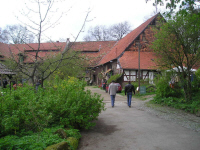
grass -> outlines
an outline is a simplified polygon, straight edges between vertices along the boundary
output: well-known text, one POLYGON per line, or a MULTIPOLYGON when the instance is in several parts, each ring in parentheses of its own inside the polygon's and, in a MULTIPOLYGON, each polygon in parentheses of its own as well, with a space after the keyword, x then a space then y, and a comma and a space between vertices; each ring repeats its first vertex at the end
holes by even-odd
POLYGON ((160 104, 156 104, 152 101, 154 100, 152 100, 144 104, 147 105, 145 106, 155 109, 156 108, 160 108, 164 106, 160 104))
MULTIPOLYGON (((138 92, 136 92, 134 96, 133 94, 133 97, 143 101, 147 100, 149 98, 147 96, 151 95, 155 95, 155 92, 145 93, 147 94, 141 94, 138 92)), ((121 93, 116 93, 123 96, 126 96, 124 91, 123 89, 121 93)))

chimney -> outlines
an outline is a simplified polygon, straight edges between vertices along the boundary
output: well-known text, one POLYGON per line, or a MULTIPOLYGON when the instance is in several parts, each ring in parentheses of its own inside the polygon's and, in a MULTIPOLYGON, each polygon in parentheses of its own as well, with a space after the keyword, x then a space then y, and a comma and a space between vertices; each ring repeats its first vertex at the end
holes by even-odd
POLYGON ((66 45, 63 51, 63 53, 64 53, 69 50, 69 46, 70 40, 71 39, 67 38, 66 45))
POLYGON ((99 45, 99 52, 101 48, 101 45, 99 45))

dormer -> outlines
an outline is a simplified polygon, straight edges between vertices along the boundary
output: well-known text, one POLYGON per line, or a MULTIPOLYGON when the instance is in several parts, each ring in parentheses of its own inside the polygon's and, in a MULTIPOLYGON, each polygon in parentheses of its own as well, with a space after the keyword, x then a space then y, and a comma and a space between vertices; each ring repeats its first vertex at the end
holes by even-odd
POLYGON ((19 63, 23 63, 25 58, 25 57, 23 53, 19 53, 18 55, 19 57, 19 63))

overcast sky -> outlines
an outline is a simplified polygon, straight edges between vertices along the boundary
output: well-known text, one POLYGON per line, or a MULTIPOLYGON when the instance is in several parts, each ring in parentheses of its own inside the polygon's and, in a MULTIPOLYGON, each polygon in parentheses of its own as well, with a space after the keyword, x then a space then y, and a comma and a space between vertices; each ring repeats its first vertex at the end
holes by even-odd
MULTIPOLYGON (((51 19, 51 23, 55 22, 58 17, 61 16, 62 11, 64 13, 58 24, 54 28, 50 28, 43 33, 52 39, 56 41, 60 38, 70 38, 70 42, 74 40, 82 26, 88 10, 90 10, 90 12, 85 25, 84 30, 86 32, 82 32, 77 41, 82 41, 83 36, 87 34, 88 27, 93 27, 97 25, 102 25, 109 26, 113 24, 122 22, 127 21, 132 25, 132 29, 134 29, 145 21, 145 18, 151 17, 152 14, 155 8, 152 4, 153 0, 147 4, 145 0, 85 0, 59 0, 62 2, 57 2, 53 5, 52 12, 50 15, 51 19)), ((24 23, 28 23, 31 22, 27 19, 33 20, 37 22, 38 16, 37 12, 33 16, 30 12, 31 17, 27 18, 23 16, 20 12, 24 10, 27 14, 28 12, 24 4, 26 3, 28 7, 36 11, 38 7, 33 3, 28 3, 28 0, 1 0, 0 17, 1 18, 0 27, 3 28, 7 25, 20 24, 19 20, 24 23)), ((166 10, 164 6, 158 8, 162 11, 166 10)), ((56 0, 54 1, 60 1, 56 0)))

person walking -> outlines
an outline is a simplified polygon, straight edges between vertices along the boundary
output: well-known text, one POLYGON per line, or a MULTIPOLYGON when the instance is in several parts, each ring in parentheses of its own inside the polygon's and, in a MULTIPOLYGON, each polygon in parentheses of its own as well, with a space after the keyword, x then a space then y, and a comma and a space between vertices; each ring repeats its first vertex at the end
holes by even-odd
POLYGON ((109 92, 111 99, 111 104, 113 108, 114 106, 115 98, 118 87, 113 80, 112 82, 109 86, 108 92, 109 92))
POLYGON ((132 93, 133 92, 135 96, 135 89, 133 85, 132 85, 130 81, 129 82, 125 87, 125 96, 127 93, 127 103, 130 109, 131 105, 132 93))

